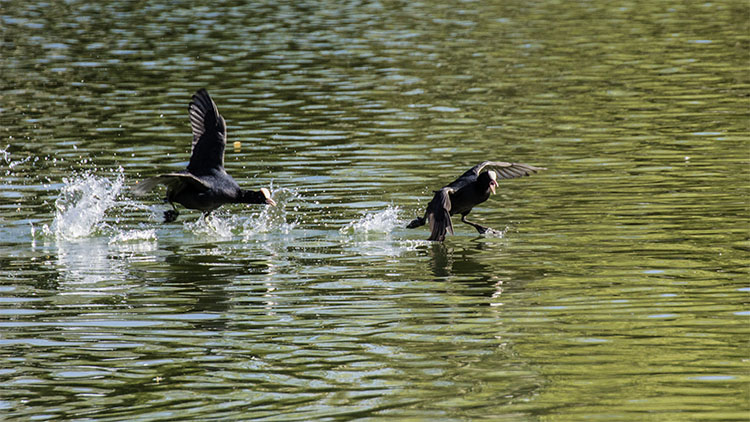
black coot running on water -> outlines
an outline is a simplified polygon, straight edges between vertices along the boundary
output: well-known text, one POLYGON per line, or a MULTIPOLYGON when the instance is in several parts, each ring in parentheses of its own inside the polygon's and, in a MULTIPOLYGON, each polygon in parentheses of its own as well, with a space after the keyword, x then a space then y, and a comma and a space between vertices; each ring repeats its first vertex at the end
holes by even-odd
POLYGON ((223 165, 226 142, 226 125, 215 104, 205 89, 201 89, 193 96, 188 108, 193 135, 192 152, 187 169, 179 172, 164 174, 141 181, 132 190, 137 195, 143 195, 160 184, 168 186, 166 199, 174 208, 164 212, 165 222, 173 222, 179 214, 174 204, 176 202, 187 208, 201 210, 205 215, 227 203, 242 203, 275 205, 268 189, 262 188, 258 191, 242 190, 232 177, 226 172, 223 165))
POLYGON ((427 207, 424 217, 418 217, 408 224, 406 228, 417 228, 428 222, 431 230, 431 234, 428 240, 443 242, 447 233, 453 234, 453 228, 450 216, 461 213, 461 221, 474 227, 481 235, 494 230, 466 220, 467 216, 475 206, 486 201, 490 195, 495 193, 498 179, 507 179, 525 176, 547 168, 530 166, 526 164, 490 161, 485 161, 471 168, 450 184, 437 191, 427 207), (491 168, 487 172, 482 172, 485 168, 491 168))

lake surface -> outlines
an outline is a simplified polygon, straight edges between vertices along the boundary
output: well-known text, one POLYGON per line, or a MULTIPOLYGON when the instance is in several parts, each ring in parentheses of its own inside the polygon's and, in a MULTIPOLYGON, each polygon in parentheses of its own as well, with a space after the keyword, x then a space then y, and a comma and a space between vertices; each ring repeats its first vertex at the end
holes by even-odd
POLYGON ((517 421, 598 420, 747 420, 750 413, 750 71, 750 7, 746 1, 504 2, 223 2, 207 7, 191 2, 42 2, 0 0, 0 411, 6 421, 362 420, 517 421), (207 218, 184 210, 175 224, 161 224, 163 190, 139 199, 129 189, 139 180, 186 166, 192 142, 186 104, 200 87, 207 87, 229 127, 226 168, 244 188, 271 187, 278 207, 227 205, 207 218), (428 229, 404 229, 408 221, 422 213, 433 192, 485 159, 520 162, 549 168, 528 178, 501 181, 498 194, 472 212, 472 218, 503 233, 484 237, 455 218, 455 234, 442 243, 427 242, 428 229))

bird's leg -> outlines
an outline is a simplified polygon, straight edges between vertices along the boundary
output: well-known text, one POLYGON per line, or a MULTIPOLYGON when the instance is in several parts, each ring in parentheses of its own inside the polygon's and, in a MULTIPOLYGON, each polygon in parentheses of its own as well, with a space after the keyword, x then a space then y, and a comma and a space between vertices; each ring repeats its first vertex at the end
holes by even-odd
POLYGON ((426 224, 426 216, 424 217, 418 217, 410 222, 406 227, 407 228, 414 228, 422 226, 426 224))
POLYGON ((466 220, 466 215, 462 213, 461 221, 472 226, 481 234, 483 234, 489 231, 494 233, 494 230, 492 229, 466 220))
POLYGON ((174 203, 170 202, 170 206, 171 205, 173 209, 172 210, 168 210, 164 212, 164 223, 168 223, 172 222, 176 220, 179 214, 179 213, 176 209, 174 203))

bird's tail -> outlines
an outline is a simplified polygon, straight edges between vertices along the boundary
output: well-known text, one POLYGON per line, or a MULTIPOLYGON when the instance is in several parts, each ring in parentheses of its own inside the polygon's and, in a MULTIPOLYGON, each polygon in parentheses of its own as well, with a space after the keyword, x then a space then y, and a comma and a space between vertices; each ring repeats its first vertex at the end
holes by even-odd
POLYGON ((428 206, 428 218, 431 231, 431 235, 427 240, 443 242, 448 232, 453 235, 453 228, 449 211, 451 207, 449 193, 448 189, 443 189, 437 191, 433 199, 428 206))
POLYGON ((132 188, 132 192, 137 196, 141 196, 146 194, 159 184, 164 184, 167 178, 163 176, 159 176, 155 177, 149 178, 139 182, 132 188))
POLYGON ((423 217, 417 217, 409 223, 406 227, 407 228, 414 228, 419 227, 425 224, 426 222, 425 218, 423 217))

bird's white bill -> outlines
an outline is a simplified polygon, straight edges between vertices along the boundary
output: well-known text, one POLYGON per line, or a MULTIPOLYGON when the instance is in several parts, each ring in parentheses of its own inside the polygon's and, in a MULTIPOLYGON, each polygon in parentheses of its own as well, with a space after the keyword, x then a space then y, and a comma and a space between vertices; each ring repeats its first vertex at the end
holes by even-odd
POLYGON ((261 188, 260 190, 266 199, 266 204, 273 206, 276 206, 276 202, 271 198, 271 194, 269 190, 266 188, 261 188))

